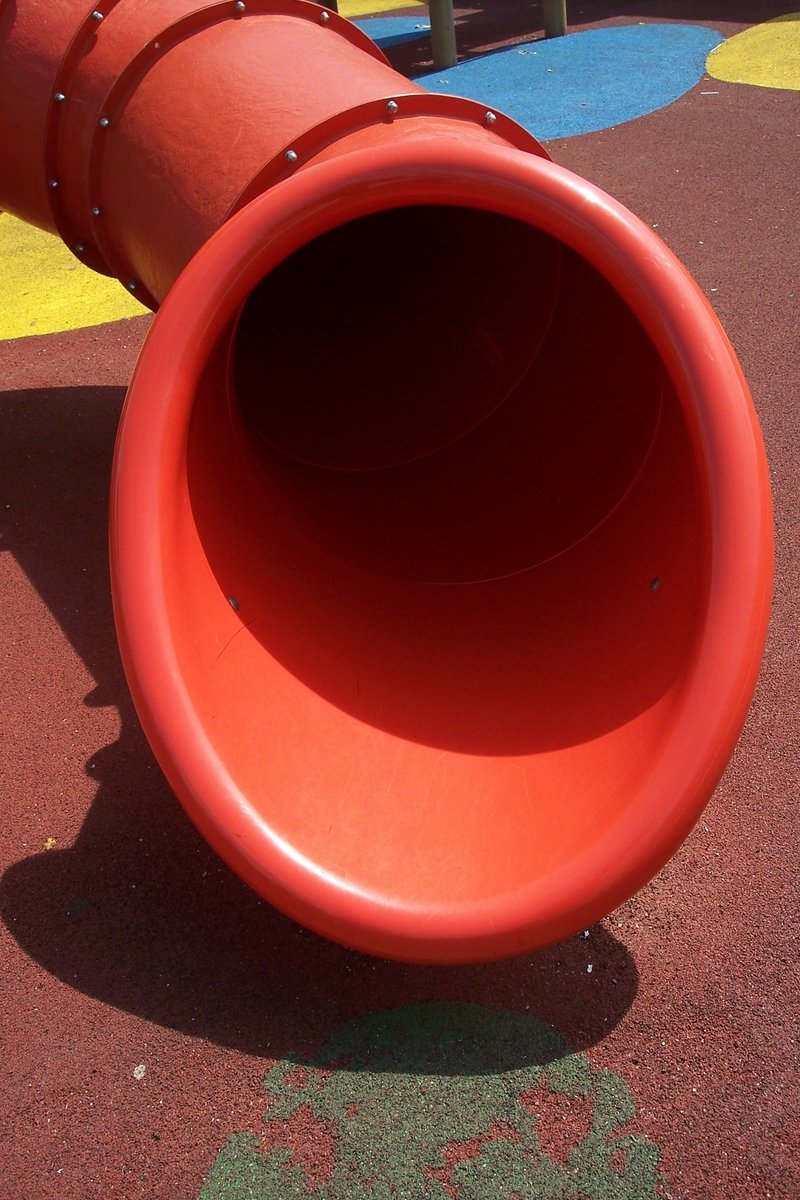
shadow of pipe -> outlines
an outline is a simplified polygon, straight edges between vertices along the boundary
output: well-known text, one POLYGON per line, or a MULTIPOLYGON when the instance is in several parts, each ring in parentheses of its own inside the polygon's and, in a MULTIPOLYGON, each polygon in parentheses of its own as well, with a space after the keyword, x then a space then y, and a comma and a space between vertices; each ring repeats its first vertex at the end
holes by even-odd
MULTIPOLYGON (((637 994, 638 974, 631 953, 604 927, 531 956, 491 965, 444 968, 412 966, 368 958, 308 933, 263 902, 223 865, 189 823, 164 780, 133 712, 117 651, 109 595, 106 541, 107 490, 115 431, 123 394, 121 388, 65 388, 5 393, 0 399, 0 438, 6 450, 5 502, 11 515, 4 540, 98 684, 85 698, 88 707, 115 705, 123 725, 119 739, 87 754, 86 770, 99 786, 73 846, 27 857, 10 865, 0 881, 0 908, 8 930, 27 954, 64 983, 102 1002, 166 1027, 249 1053, 272 1057, 311 1054, 335 1025, 383 1009, 436 1000, 459 1000, 526 1011, 557 1028, 578 1051, 597 1042, 622 1018, 637 994)), ((49 714, 42 712, 42 754, 47 754, 46 730, 49 714)))

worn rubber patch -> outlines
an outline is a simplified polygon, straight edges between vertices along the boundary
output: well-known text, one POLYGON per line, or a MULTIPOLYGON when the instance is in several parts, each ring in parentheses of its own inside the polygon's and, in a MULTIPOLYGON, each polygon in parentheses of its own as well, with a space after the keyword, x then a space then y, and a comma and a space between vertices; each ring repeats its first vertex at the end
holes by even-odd
POLYGON ((540 141, 594 132, 632 120, 670 104, 694 86, 704 76, 707 55, 723 40, 718 32, 705 26, 655 23, 594 29, 558 38, 531 41, 467 60, 444 72, 424 75, 416 80, 431 91, 465 96, 502 111, 530 130, 540 141))
POLYGON ((721 81, 788 90, 800 90, 800 12, 784 15, 748 29, 724 42, 709 55, 707 66, 708 74, 721 81))
POLYGON ((656 1144, 625 1129, 636 1115, 633 1094, 619 1074, 593 1067, 586 1054, 573 1052, 555 1029, 527 1015, 462 1003, 431 1003, 388 1011, 353 1021, 332 1035, 314 1061, 278 1061, 264 1079, 266 1110, 261 1127, 232 1134, 217 1156, 200 1192, 200 1200, 286 1200, 310 1195, 325 1200, 402 1197, 414 1200, 506 1200, 510 1197, 564 1200, 654 1200, 664 1194, 656 1144))

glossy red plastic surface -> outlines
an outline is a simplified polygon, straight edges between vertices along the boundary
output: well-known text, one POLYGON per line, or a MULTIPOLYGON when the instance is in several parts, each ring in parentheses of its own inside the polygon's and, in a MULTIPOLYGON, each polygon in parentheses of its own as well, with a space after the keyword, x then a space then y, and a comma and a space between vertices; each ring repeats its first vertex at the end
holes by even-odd
MULTIPOLYGON (((428 143, 415 141, 348 155, 311 167, 252 202, 211 239, 179 279, 158 315, 130 389, 120 433, 113 492, 112 551, 115 602, 123 655, 140 715, 165 770, 194 821, 226 860, 265 897, 317 931, 374 953, 424 961, 478 960, 529 950, 587 926, 634 892, 667 860, 693 824, 720 776, 746 715, 763 647, 771 587, 771 508, 762 442, 742 373, 718 322, 696 285, 652 231, 592 186, 541 159, 493 146, 428 143), (531 271, 530 288, 555 288, 555 305, 533 362, 507 400, 443 448, 381 470, 370 459, 339 468, 265 438, 262 426, 289 389, 310 427, 347 381, 367 372, 377 413, 397 374, 433 332, 418 324, 413 305, 393 303, 392 272, 383 275, 374 237, 402 237, 412 259, 431 211, 481 214, 445 271, 456 297, 468 284, 470 264, 491 253, 500 220, 541 237, 542 262, 558 247, 560 274, 531 271), (374 288, 351 322, 334 311, 357 303, 343 278, 321 289, 291 341, 275 310, 283 293, 294 316, 317 264, 352 259, 361 238, 374 288), (329 358, 324 325, 351 330, 347 356, 329 358), (374 341, 385 355, 383 366, 366 350, 374 341)), ((430 404, 447 395, 447 366, 428 353, 417 383, 430 404)), ((462 328, 465 343, 491 319, 478 303, 473 323, 462 328)), ((328 452, 349 418, 345 407, 326 434, 328 452)))
POLYGON ((262 895, 314 930, 374 953, 424 961, 480 960, 529 950, 587 926, 637 890, 672 854, 709 798, 741 729, 759 669, 771 593, 772 535, 767 465, 752 404, 735 356, 701 292, 655 234, 607 196, 550 163, 542 147, 510 120, 467 101, 429 95, 394 72, 374 45, 340 18, 302 0, 229 2, 102 0, 93 11, 77 0, 52 5, 23 0, 0 6, 0 206, 60 234, 85 263, 115 274, 158 312, 125 404, 115 465, 111 533, 114 604, 126 672, 147 736, 186 810, 223 857, 262 895))

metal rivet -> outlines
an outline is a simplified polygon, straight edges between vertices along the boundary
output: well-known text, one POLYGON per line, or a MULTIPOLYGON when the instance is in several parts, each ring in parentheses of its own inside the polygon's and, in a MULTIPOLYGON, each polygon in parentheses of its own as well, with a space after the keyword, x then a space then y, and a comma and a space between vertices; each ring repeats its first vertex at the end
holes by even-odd
POLYGON ((102 21, 105 15, 98 10, 94 10, 91 14, 92 19, 96 21, 102 21))
POLYGON ((50 179, 48 182, 48 186, 53 189, 58 187, 58 180, 54 179, 50 179))
POLYGON ((110 119, 106 117, 102 117, 99 121, 99 125, 104 128, 108 127, 110 123, 110 119))
POLYGON ((56 92, 54 96, 54 100, 58 103, 63 103, 66 99, 66 95, 62 92, 56 92))
POLYGON ((296 162, 298 158, 297 154, 294 150, 290 149, 285 152, 284 157, 287 162, 292 163, 296 162))
POLYGON ((133 291, 137 290, 137 283, 134 281, 130 281, 127 285, 128 290, 133 291))
POLYGON ((237 11, 242 12, 246 10, 246 5, 243 0, 236 0, 235 7, 237 11))
POLYGON ((96 206, 91 209, 92 216, 97 217, 101 215, 101 211, 100 207, 96 206))
POLYGON ((656 577, 651 580, 649 587, 651 592, 656 592, 659 588, 661 583, 660 578, 656 577))
POLYGON ((239 600, 234 596, 230 596, 229 601, 230 605, 234 611, 238 611, 240 607, 239 600))
POLYGON ((75 254, 83 254, 86 248, 84 244, 80 243, 77 243, 74 248, 75 254))
POLYGON ((324 24, 329 23, 330 15, 327 11, 323 11, 320 16, 320 22, 324 24))
POLYGON ((485 112, 484 120, 486 125, 495 125, 497 118, 495 113, 490 111, 485 112))
POLYGON ((390 100, 386 105, 386 110, 389 114, 393 115, 397 113, 399 106, 394 100, 390 100))

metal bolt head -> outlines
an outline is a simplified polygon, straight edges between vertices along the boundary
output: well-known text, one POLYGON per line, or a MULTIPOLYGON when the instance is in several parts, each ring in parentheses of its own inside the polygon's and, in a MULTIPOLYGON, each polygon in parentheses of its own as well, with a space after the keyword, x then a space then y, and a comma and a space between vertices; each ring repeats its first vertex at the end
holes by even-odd
POLYGON ((321 23, 326 24, 330 21, 330 15, 327 11, 323 11, 320 16, 321 23))
POLYGON ((229 603, 233 610, 237 611, 241 608, 238 600, 234 595, 229 598, 229 603))
POLYGON ((287 162, 292 163, 296 162, 298 158, 297 154, 294 150, 290 149, 285 152, 284 157, 287 162))
POLYGON ((83 254, 86 248, 83 243, 78 243, 74 246, 74 250, 76 254, 83 254))
POLYGON ((399 108, 398 104, 393 100, 389 100, 386 105, 386 110, 389 114, 393 116, 397 113, 399 108))
POLYGON ((105 15, 98 10, 94 10, 91 14, 92 19, 96 21, 102 21, 105 15))
POLYGON ((496 114, 488 110, 485 114, 484 121, 486 125, 491 126, 495 124, 497 119, 496 114))
POLYGON ((246 7, 244 0, 236 0, 235 7, 237 11, 241 12, 245 11, 246 7))
POLYGON ((127 285, 128 290, 134 292, 137 288, 137 283, 134 281, 130 281, 127 285))
POLYGON ((54 179, 50 179, 48 182, 48 187, 54 189, 58 187, 58 180, 54 179))
POLYGON ((110 119, 106 117, 102 117, 99 121, 99 125, 104 128, 108 127, 110 123, 110 119))
POLYGON ((94 206, 91 210, 92 216, 96 217, 100 216, 101 210, 99 206, 94 206))
POLYGON ((661 585, 661 581, 659 577, 654 577, 651 581, 649 587, 650 591, 655 592, 659 589, 661 585))
POLYGON ((54 101, 57 103, 63 103, 66 99, 66 95, 62 92, 56 92, 54 96, 54 101))

